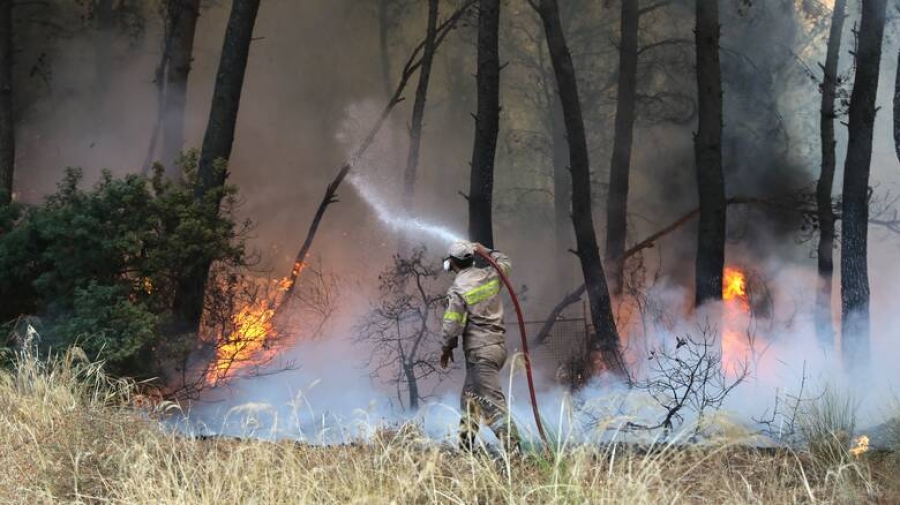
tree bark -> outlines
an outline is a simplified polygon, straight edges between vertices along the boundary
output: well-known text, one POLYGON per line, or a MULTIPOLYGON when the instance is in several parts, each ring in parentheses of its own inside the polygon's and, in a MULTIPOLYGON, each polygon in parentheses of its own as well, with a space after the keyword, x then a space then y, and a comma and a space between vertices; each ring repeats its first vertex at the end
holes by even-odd
MULTIPOLYGON (((427 28, 421 66, 419 72, 419 79, 416 91, 409 134, 409 146, 406 166, 404 174, 403 202, 403 210, 406 216, 411 216, 413 212, 415 189, 418 168, 426 102, 432 66, 436 49, 437 28, 439 11, 439 0, 428 0, 428 11, 427 28)), ((405 233, 401 232, 400 245, 401 250, 405 250, 406 238, 405 233)))
POLYGON ((834 331, 831 307, 833 274, 833 254, 835 235, 835 218, 832 206, 832 198, 836 158, 835 150, 836 145, 834 124, 837 75, 845 13, 846 0, 836 0, 833 10, 822 84, 822 99, 820 113, 820 125, 822 160, 821 171, 816 190, 818 219, 819 223, 819 240, 817 252, 818 272, 818 283, 815 320, 817 335, 821 345, 825 350, 834 347, 834 331))
POLYGON ((15 160, 15 122, 13 106, 13 71, 14 49, 13 22, 13 0, 0 0, 0 205, 8 204, 12 201, 15 160))
POLYGON ((234 0, 225 35, 208 122, 204 137, 198 167, 204 191, 223 185, 228 173, 215 169, 214 165, 217 160, 228 160, 231 154, 237 117, 254 24, 261 0, 234 0))
MULTIPOLYGON (((198 166, 200 184, 196 191, 198 198, 204 198, 209 191, 223 186, 228 174, 218 163, 220 159, 227 162, 231 154, 238 111, 253 30, 260 0, 234 0, 226 30, 212 101, 211 108, 198 166)), ((207 280, 211 262, 205 259, 190 267, 184 277, 179 281, 175 297, 176 331, 197 331, 201 321, 207 280)))
POLYGON ((499 96, 500 65, 499 58, 499 34, 500 0, 480 0, 479 4, 477 64, 477 110, 475 134, 471 166, 469 202, 469 236, 471 240, 479 242, 490 248, 493 244, 492 203, 494 176, 494 165, 499 128, 499 115, 500 111, 499 96))
POLYGON ((409 410, 413 412, 417 411, 419 407, 419 394, 418 385, 415 373, 415 369, 413 364, 408 364, 404 363, 403 368, 404 374, 406 378, 408 389, 409 410))
POLYGON ((165 94, 164 95, 164 115, 162 157, 164 163, 169 167, 171 176, 177 176, 180 172, 174 164, 183 148, 184 138, 185 113, 189 74, 191 69, 192 51, 199 12, 200 0, 167 0, 168 51, 165 94))
POLYGON ((696 25, 695 34, 698 95, 698 128, 695 138, 695 158, 700 209, 696 266, 696 287, 695 300, 697 307, 707 301, 721 300, 724 263, 726 222, 726 209, 721 144, 723 123, 722 112, 722 92, 719 47, 720 28, 718 0, 696 0, 696 25))
POLYGON ((610 298, 597 243, 592 219, 590 173, 588 150, 574 67, 560 20, 557 0, 541 0, 537 6, 538 12, 542 20, 559 93, 567 133, 572 189, 572 220, 576 234, 577 255, 580 260, 587 290, 591 316, 595 333, 592 337, 591 350, 599 354, 605 368, 619 374, 625 374, 624 363, 622 359, 618 333, 613 315, 610 298))
POLYGON ((867 266, 867 246, 869 179, 878 82, 885 21, 886 0, 863 0, 856 56, 856 75, 849 108, 848 137, 848 148, 844 171, 842 215, 841 264, 842 324, 842 354, 847 368, 860 371, 869 359, 869 310, 870 296, 867 266))
POLYGON ((609 190, 607 205, 607 235, 605 259, 611 281, 612 292, 616 295, 621 295, 623 288, 623 264, 620 259, 623 255, 625 249, 627 232, 627 208, 636 98, 638 51, 639 10, 637 0, 622 0, 621 19, 621 36, 619 52, 619 69, 613 151, 610 169, 609 190))

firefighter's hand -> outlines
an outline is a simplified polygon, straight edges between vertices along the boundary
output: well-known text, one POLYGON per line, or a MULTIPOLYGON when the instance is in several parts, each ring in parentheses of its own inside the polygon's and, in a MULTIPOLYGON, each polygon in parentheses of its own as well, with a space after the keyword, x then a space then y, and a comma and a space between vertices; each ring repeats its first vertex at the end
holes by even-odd
POLYGON ((472 245, 476 253, 483 254, 489 254, 491 250, 487 248, 482 244, 478 242, 474 242, 472 245))
POLYGON ((455 362, 453 355, 453 348, 443 348, 442 353, 440 359, 440 364, 442 369, 447 369, 450 362, 455 362))

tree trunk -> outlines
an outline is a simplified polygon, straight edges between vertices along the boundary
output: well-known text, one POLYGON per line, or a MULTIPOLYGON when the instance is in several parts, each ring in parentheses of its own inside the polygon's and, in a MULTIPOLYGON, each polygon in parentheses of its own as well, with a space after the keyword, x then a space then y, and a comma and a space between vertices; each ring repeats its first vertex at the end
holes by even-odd
POLYGON ((612 293, 620 295, 623 289, 623 264, 620 259, 623 255, 625 249, 627 232, 627 206, 629 186, 629 177, 635 116, 637 73, 639 13, 637 0, 622 0, 621 19, 621 38, 619 52, 619 69, 613 150, 610 170, 609 189, 607 204, 607 234, 605 259, 611 280, 612 293))
MULTIPOLYGON (((219 166, 217 160, 228 160, 231 153, 237 116, 252 34, 260 0, 234 0, 224 39, 207 128, 205 134, 198 166, 200 186, 197 190, 197 198, 203 198, 208 191, 223 186, 228 173, 219 166)), ((205 290, 211 261, 205 259, 189 267, 184 277, 179 281, 175 299, 176 323, 177 331, 198 331, 202 315, 205 290)))
POLYGON ((198 17, 200 0, 167 0, 168 48, 168 55, 164 101, 163 149, 162 158, 166 166, 173 167, 169 173, 175 177, 181 171, 173 165, 183 148, 186 100, 188 85, 188 78, 191 68, 193 44, 198 17))
POLYGON ((849 110, 847 159, 845 163, 843 186, 841 258, 842 330, 842 355, 848 368, 860 371, 869 359, 869 302, 870 296, 867 267, 867 246, 869 178, 881 52, 885 21, 886 0, 863 0, 856 58, 856 75, 849 110))
POLYGON ((0 205, 8 204, 12 201, 15 160, 15 137, 13 101, 13 71, 14 49, 13 24, 13 0, 0 0, 0 205))
POLYGON ((499 51, 499 34, 500 0, 480 0, 479 5, 477 65, 477 110, 475 134, 471 166, 469 205, 469 236, 471 240, 479 242, 488 247, 493 247, 492 208, 492 200, 494 177, 494 164, 499 128, 499 84, 500 74, 499 51))
MULTIPOLYGON (((439 10, 439 0, 428 0, 428 12, 427 29, 422 60, 413 108, 412 117, 409 133, 409 148, 406 166, 404 174, 403 202, 403 209, 406 216, 411 216, 413 212, 416 180, 419 162, 426 101, 431 72, 436 46, 437 25, 439 10)), ((406 239, 405 233, 401 233, 401 250, 405 249, 406 239)))
POLYGON ((403 367, 404 373, 407 383, 408 388, 409 410, 413 412, 417 411, 419 406, 419 397, 418 386, 414 366, 410 364, 404 364, 403 367))
POLYGON ((587 288, 590 310, 595 333, 591 343, 592 352, 599 353, 605 368, 620 374, 625 372, 619 344, 619 338, 611 306, 611 302, 601 261, 592 219, 590 173, 588 150, 574 67, 561 25, 557 0, 541 0, 537 8, 543 23, 560 98, 567 133, 572 189, 572 220, 575 230, 577 250, 587 288))
POLYGON ((825 350, 834 347, 834 332, 831 306, 833 275, 833 252, 835 236, 835 218, 832 206, 832 198, 834 175, 836 163, 834 122, 835 118, 835 101, 837 81, 837 74, 845 12, 846 0, 835 0, 825 62, 820 113, 820 124, 822 159, 821 171, 816 190, 819 227, 819 240, 817 254, 819 279, 817 293, 815 323, 820 344, 825 350))
POLYGON ((231 154, 238 111, 253 30, 260 0, 234 0, 224 40, 207 127, 205 133, 199 161, 198 170, 205 190, 223 185, 227 176, 226 172, 215 169, 214 165, 217 160, 228 160, 231 154))
POLYGON ((695 157, 700 210, 696 267, 696 290, 695 299, 697 307, 707 301, 721 300, 724 264, 726 221, 726 209, 721 144, 723 123, 722 114, 722 95, 719 44, 720 29, 718 0, 696 0, 696 26, 695 33, 698 94, 698 128, 695 138, 695 157))

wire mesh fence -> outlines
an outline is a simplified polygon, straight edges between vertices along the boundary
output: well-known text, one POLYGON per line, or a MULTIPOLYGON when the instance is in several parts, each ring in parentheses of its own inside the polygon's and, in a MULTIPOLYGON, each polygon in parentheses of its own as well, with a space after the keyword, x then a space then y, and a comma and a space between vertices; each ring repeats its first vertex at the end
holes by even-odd
MULTIPOLYGON (((542 343, 536 345, 534 338, 546 323, 545 321, 531 321, 525 322, 525 327, 529 340, 533 361, 538 368, 552 372, 553 378, 559 383, 574 387, 580 386, 586 375, 586 369, 590 329, 587 320, 583 318, 558 318, 542 343)), ((518 337, 519 330, 517 322, 507 322, 507 334, 518 337)))

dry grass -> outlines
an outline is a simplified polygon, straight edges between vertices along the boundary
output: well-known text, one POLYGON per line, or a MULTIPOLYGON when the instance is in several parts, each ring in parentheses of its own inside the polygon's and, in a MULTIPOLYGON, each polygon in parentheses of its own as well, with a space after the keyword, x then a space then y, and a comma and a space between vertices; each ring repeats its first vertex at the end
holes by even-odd
POLYGON ((660 446, 644 451, 618 446, 595 447, 573 446, 549 456, 531 454, 513 461, 461 454, 424 439, 413 426, 379 434, 365 444, 326 447, 228 439, 189 440, 164 431, 146 415, 131 408, 127 384, 108 381, 97 367, 78 359, 71 353, 46 365, 24 355, 12 370, 0 371, 0 466, 0 502, 40 503, 79 502, 148 503, 526 503, 836 503, 893 502, 877 479, 886 472, 871 471, 869 461, 847 461, 829 469, 812 463, 808 454, 781 450, 756 450, 731 440, 707 447, 660 446))

